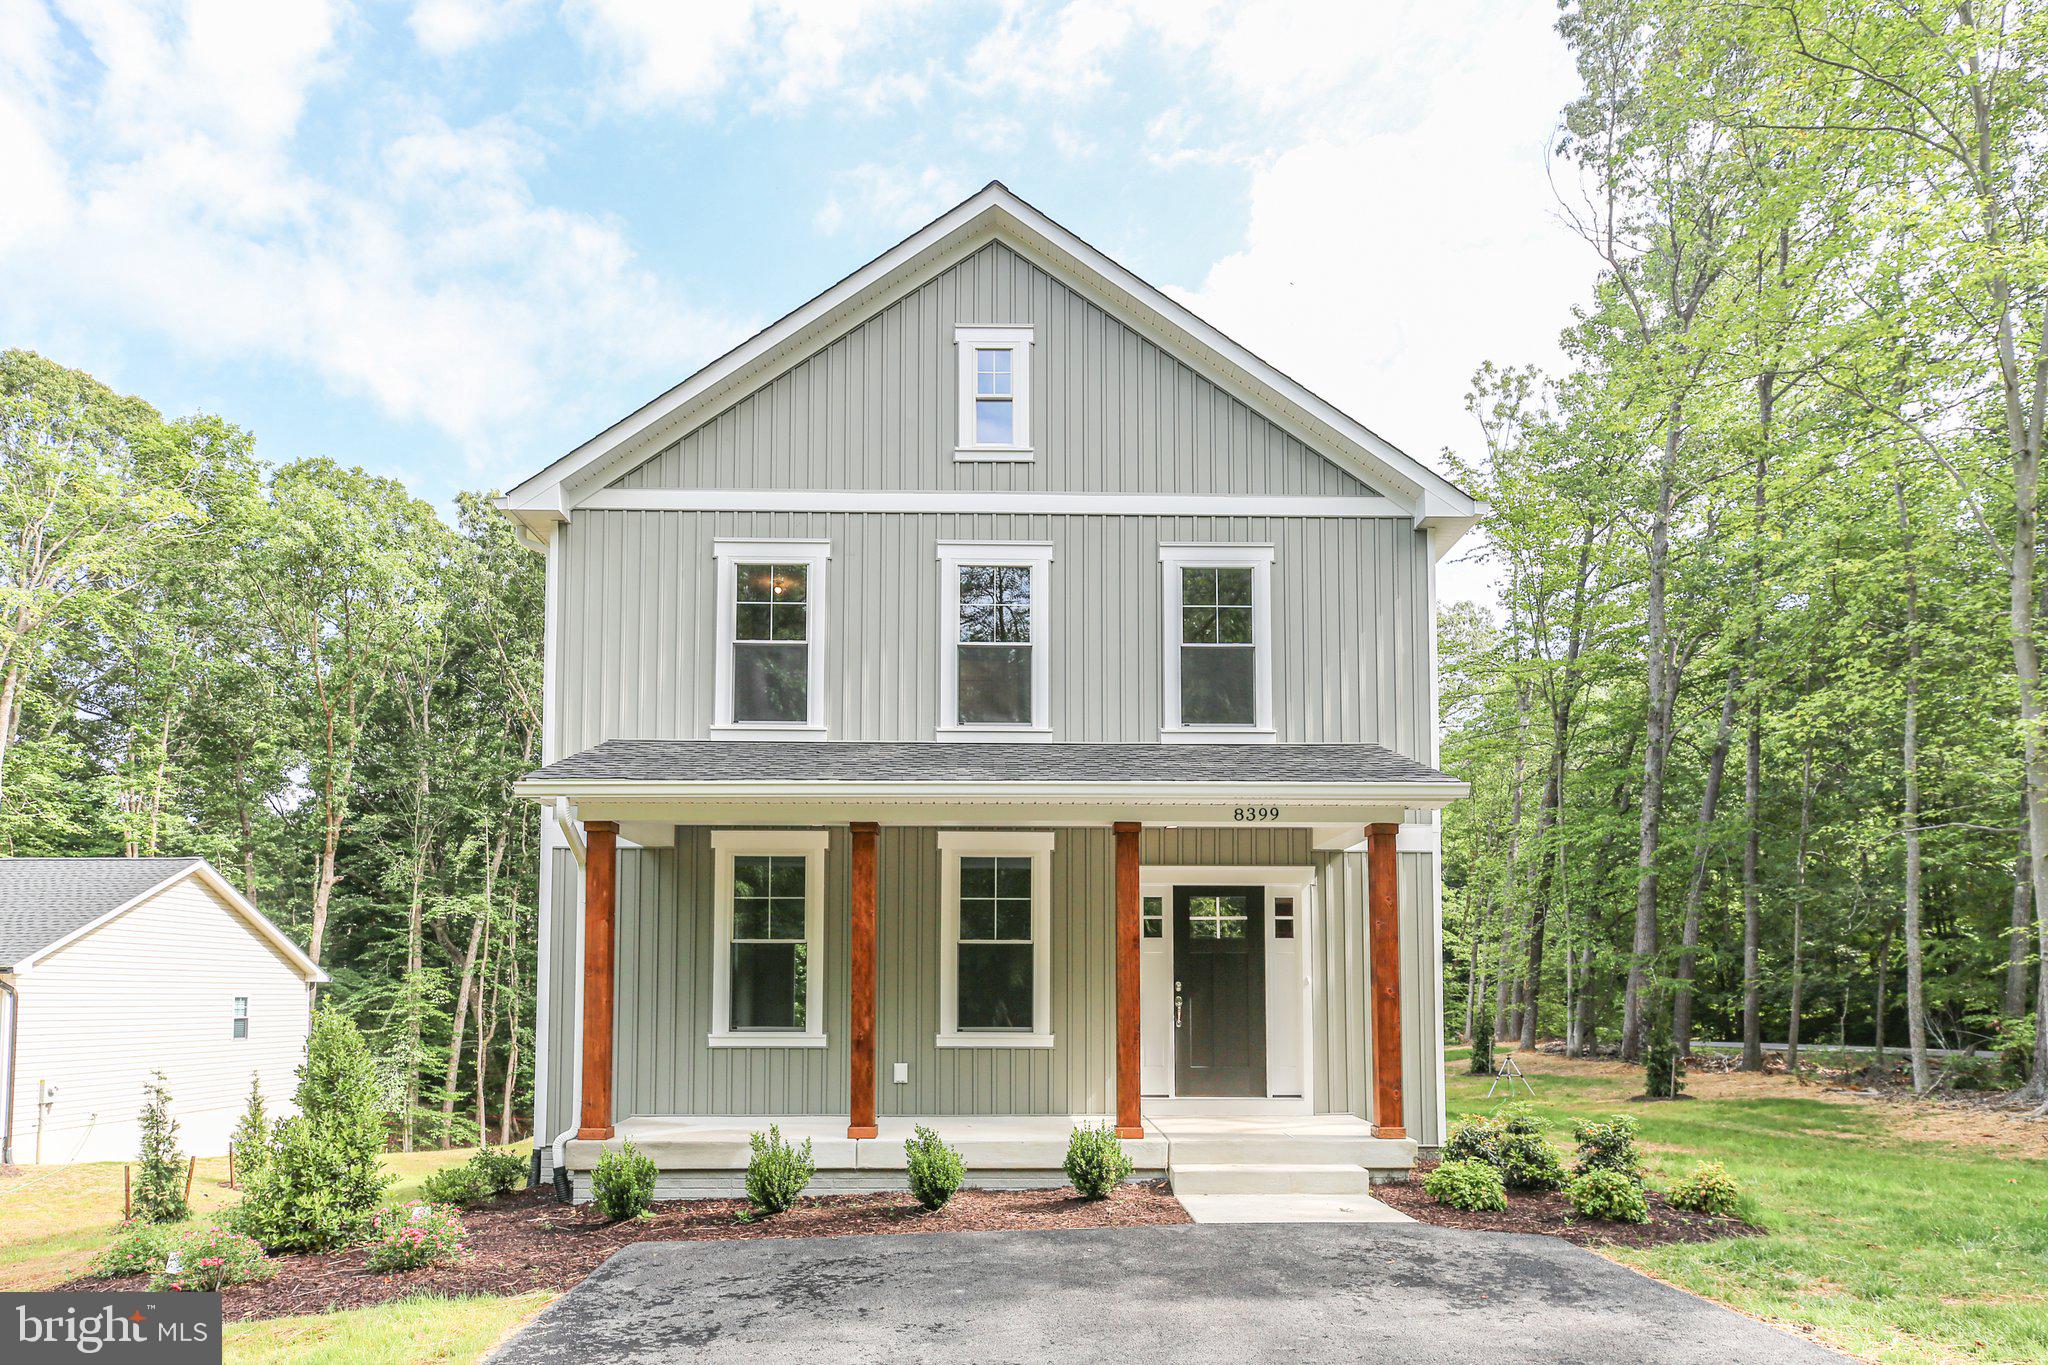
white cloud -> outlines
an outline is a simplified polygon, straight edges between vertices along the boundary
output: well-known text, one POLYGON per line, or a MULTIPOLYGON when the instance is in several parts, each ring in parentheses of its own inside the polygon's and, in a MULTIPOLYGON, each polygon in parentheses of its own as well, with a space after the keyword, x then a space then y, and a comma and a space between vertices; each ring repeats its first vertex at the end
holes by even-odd
POLYGON ((930 0, 697 0, 687 5, 668 0, 571 0, 564 11, 586 47, 610 63, 616 72, 622 99, 641 108, 677 105, 705 107, 713 97, 735 87, 746 90, 765 107, 795 108, 854 84, 867 104, 879 97, 921 97, 923 85, 913 76, 879 86, 847 76, 848 59, 883 42, 897 24, 925 8, 930 0))
POLYGON ((934 166, 919 171, 870 163, 835 176, 835 187, 814 219, 818 230, 829 235, 851 228, 872 236, 875 232, 908 233, 966 197, 973 188, 934 166))
POLYGON ((417 0, 407 20, 421 48, 434 56, 451 56, 502 38, 529 19, 535 7, 535 0, 417 0))

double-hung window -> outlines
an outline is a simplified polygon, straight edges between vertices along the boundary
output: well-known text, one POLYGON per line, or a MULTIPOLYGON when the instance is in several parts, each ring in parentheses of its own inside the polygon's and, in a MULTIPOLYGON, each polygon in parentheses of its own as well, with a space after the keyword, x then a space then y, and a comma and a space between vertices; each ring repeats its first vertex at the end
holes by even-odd
POLYGON ((939 1047, 1052 1047, 1050 957, 1050 863, 1055 836, 1041 832, 943 831, 938 835, 942 859, 939 1047))
POLYGON ((940 571, 940 736, 1046 738, 1051 733, 1048 706, 1049 651, 1047 640, 1051 547, 1047 544, 941 542, 938 548, 940 571))
POLYGON ((236 1039, 246 1039, 249 1035, 249 997, 232 997, 231 1036, 236 1039))
POLYGON ((824 732, 820 672, 824 567, 830 555, 827 542, 720 540, 716 544, 719 639, 717 656, 715 733, 785 738, 823 738, 824 732))
POLYGON ((823 1047, 823 862, 829 836, 824 830, 720 830, 712 833, 715 868, 713 1007, 709 1045, 716 1047, 823 1047))
POLYGON ((1271 740, 1274 736, 1271 693, 1271 572, 1275 553, 1270 545, 1162 545, 1165 686, 1163 740, 1271 740))
POLYGON ((1034 457, 1030 437, 1030 369, 1032 330, 1029 326, 961 326, 954 329, 958 356, 959 426, 955 458, 962 461, 993 460, 1028 461, 1034 457))

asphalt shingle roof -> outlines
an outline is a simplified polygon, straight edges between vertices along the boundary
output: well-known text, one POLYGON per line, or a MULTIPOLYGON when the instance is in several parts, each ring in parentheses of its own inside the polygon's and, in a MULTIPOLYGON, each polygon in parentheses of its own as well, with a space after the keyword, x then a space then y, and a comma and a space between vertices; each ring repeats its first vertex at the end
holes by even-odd
POLYGON ((177 872, 200 864, 197 857, 126 858, 119 857, 0 857, 0 969, 7 969, 164 881, 177 872))
POLYGON ((1138 744, 612 740, 561 759, 529 775, 527 781, 584 780, 708 782, 1147 782, 1440 783, 1456 779, 1386 748, 1370 744, 1138 744))

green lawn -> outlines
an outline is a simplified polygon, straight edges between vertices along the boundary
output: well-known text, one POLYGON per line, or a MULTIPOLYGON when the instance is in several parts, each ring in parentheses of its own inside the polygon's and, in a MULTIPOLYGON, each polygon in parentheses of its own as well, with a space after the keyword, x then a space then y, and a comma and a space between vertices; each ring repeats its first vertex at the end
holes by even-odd
MULTIPOLYGON (((1617 1260, 1756 1317, 1804 1328, 1836 1348, 1880 1361, 2048 1361, 2048 1161, 2011 1146, 1936 1140, 1903 1132, 1911 1110, 1818 1098, 1789 1081, 1695 1077, 1696 1101, 1648 1105, 1625 1103, 1641 1084, 1618 1066, 1541 1057, 1525 1060, 1537 1096, 1534 1106, 1568 1153, 1572 1121, 1588 1115, 1626 1112, 1640 1119, 1655 1182, 1667 1183, 1702 1158, 1722 1162, 1751 1196, 1750 1215, 1769 1235, 1711 1244, 1608 1252, 1617 1260)), ((1448 1095, 1451 1118, 1488 1111, 1485 1080, 1462 1074, 1462 1054, 1454 1054, 1448 1095)))

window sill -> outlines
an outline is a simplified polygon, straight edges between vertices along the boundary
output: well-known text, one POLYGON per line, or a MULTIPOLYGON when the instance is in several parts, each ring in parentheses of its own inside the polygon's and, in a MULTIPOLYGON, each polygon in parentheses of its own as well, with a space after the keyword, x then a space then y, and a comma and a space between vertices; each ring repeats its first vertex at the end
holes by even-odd
POLYGON ((1029 447, 957 447, 953 454, 954 462, 1034 462, 1035 450, 1029 447))
POLYGON ((827 731, 825 726, 740 723, 736 724, 715 724, 710 727, 710 738, 726 740, 754 740, 823 741, 827 739, 827 731))
POLYGON ((937 727, 935 734, 939 742, 1053 742, 1054 736, 1050 726, 1028 726, 996 725, 984 726, 960 725, 937 727))
POLYGON ((807 1048, 822 1049, 828 1045, 827 1036, 821 1033, 782 1033, 764 1032, 712 1033, 707 1036, 707 1045, 712 1048, 807 1048))
POLYGON ((939 1033, 935 1040, 936 1046, 943 1049, 1052 1049, 1055 1044, 1055 1035, 1035 1033, 978 1032, 939 1033))
POLYGON ((1253 726, 1163 726, 1160 733, 1160 743, 1275 743, 1277 737, 1274 728, 1253 726))

